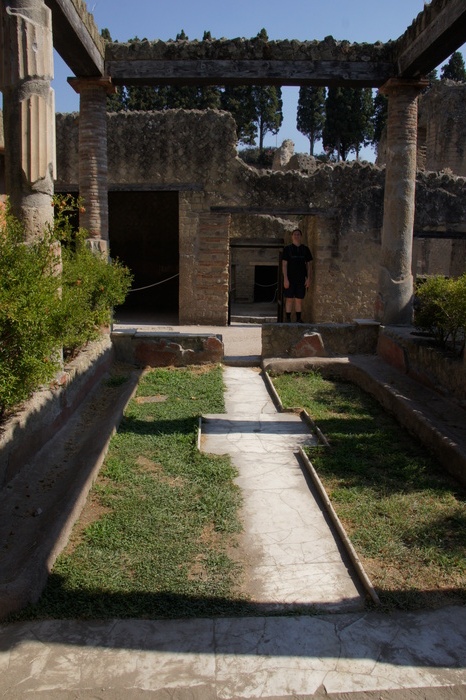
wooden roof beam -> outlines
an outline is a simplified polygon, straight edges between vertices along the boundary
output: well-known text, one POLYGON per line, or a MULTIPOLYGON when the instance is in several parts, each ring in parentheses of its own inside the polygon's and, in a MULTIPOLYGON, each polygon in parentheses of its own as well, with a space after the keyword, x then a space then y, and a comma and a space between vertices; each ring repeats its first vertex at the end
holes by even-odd
POLYGON ((466 42, 466 5, 464 0, 449 0, 442 3, 432 2, 405 33, 398 40, 399 46, 397 62, 399 77, 410 78, 426 75, 433 70, 466 42))
POLYGON ((72 0, 45 0, 45 4, 52 10, 53 45, 55 49, 74 74, 81 77, 97 77, 104 75, 104 45, 93 19, 92 15, 86 12, 84 17, 77 9, 72 0))
POLYGON ((106 62, 106 70, 115 85, 167 85, 171 84, 188 85, 251 85, 272 84, 284 86, 314 85, 319 86, 374 87, 380 86, 395 75, 392 63, 357 61, 265 60, 256 59, 246 60, 164 60, 141 60, 111 60, 106 62))

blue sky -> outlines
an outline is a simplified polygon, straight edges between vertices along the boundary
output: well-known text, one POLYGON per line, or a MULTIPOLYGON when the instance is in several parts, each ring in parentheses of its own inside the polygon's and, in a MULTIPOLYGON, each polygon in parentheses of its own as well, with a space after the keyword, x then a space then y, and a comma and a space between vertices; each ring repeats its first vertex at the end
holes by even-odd
MULTIPOLYGON (((124 42, 136 36, 150 40, 161 39, 174 39, 183 28, 189 39, 201 39, 206 29, 215 38, 254 37, 263 27, 271 39, 321 40, 330 35, 339 40, 346 39, 352 42, 385 42, 399 37, 424 7, 424 0, 312 0, 236 0, 233 4, 216 0, 174 0, 170 3, 153 0, 88 0, 87 5, 99 29, 108 28, 113 40, 124 42)), ((299 88, 283 87, 284 120, 278 136, 267 136, 267 145, 280 145, 286 138, 295 142, 295 152, 309 152, 309 141, 296 130, 296 110, 299 88)), ((56 55, 54 88, 56 95, 56 111, 61 112, 78 111, 79 98, 65 80, 72 73, 56 55)), ((366 151, 365 157, 370 158, 370 152, 366 151)), ((460 50, 466 56, 465 47, 460 50)))

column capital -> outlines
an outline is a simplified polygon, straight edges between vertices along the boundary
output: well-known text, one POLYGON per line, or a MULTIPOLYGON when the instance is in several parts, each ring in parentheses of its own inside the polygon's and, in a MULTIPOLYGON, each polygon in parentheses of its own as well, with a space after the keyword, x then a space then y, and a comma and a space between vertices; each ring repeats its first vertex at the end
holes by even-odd
POLYGON ((429 84, 429 80, 422 78, 400 78, 391 78, 384 83, 379 89, 380 94, 388 95, 396 91, 408 90, 422 92, 429 84))
POLYGON ((116 93, 116 88, 113 84, 110 76, 103 76, 99 77, 71 77, 66 80, 79 95, 84 89, 100 88, 105 91, 108 95, 116 93))

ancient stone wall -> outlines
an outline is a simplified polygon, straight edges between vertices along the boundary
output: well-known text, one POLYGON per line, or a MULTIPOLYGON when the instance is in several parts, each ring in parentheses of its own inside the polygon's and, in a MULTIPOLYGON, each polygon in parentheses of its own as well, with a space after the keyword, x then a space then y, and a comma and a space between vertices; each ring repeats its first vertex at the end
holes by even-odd
MULTIPOLYGON (((466 84, 447 80, 441 80, 433 85, 429 90, 418 97, 418 137, 417 169, 431 171, 451 171, 454 175, 466 176, 466 122, 465 118, 466 106, 466 84)), ((377 164, 383 166, 386 162, 386 136, 384 132, 378 147, 377 164)))
POLYGON ((466 105, 466 84, 452 81, 441 81, 420 98, 420 109, 425 115, 426 124, 425 147, 426 154, 425 169, 431 171, 450 169, 456 175, 466 176, 466 121, 465 117, 466 105))
MULTIPOLYGON (((378 277, 385 175, 384 168, 358 162, 316 166, 314 173, 261 171, 248 166, 237 157, 234 123, 229 114, 212 111, 204 112, 175 110, 157 113, 111 114, 108 118, 109 147, 108 156, 110 190, 178 191, 179 228, 179 319, 181 323, 225 324, 227 320, 230 261, 235 266, 236 282, 245 286, 237 293, 250 300, 252 269, 258 265, 274 265, 277 261, 277 245, 289 242, 291 229, 299 225, 314 256, 312 289, 304 301, 303 316, 307 322, 347 322, 357 318, 372 318, 378 277), (240 247, 248 244, 248 254, 240 247)), ((463 230, 466 219, 465 180, 445 174, 419 173, 417 183, 415 227, 419 229, 463 230)), ((57 117, 58 171, 57 189, 71 188, 77 181, 77 116, 57 117)), ((156 259, 158 246, 164 245, 163 238, 155 240, 152 253, 156 259)), ((450 249, 443 257, 454 256, 450 249)), ((112 246, 112 232, 110 228, 110 250, 112 246)), ((423 271, 431 262, 426 259, 423 271)))

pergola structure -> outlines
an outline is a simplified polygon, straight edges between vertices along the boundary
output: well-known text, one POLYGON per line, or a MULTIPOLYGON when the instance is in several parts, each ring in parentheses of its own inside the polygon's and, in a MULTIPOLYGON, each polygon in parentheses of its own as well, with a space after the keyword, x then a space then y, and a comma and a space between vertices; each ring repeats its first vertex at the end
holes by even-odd
POLYGON ((2 5, 0 83, 4 99, 4 115, 6 184, 13 210, 24 222, 29 235, 37 235, 51 219, 54 171, 54 100, 50 83, 53 76, 53 50, 54 46, 76 77, 69 81, 80 94, 79 190, 87 205, 80 224, 88 230, 95 249, 105 252, 108 240, 106 97, 117 85, 202 84, 233 85, 258 84, 376 87, 388 96, 387 156, 380 269, 375 318, 385 324, 402 324, 411 322, 413 287, 411 267, 416 169, 417 97, 426 84, 425 76, 466 42, 466 6, 463 0, 432 0, 400 38, 387 44, 359 45, 335 41, 330 37, 321 42, 239 42, 232 51, 231 42, 143 42, 139 45, 104 44, 83 0, 8 0, 2 5))

